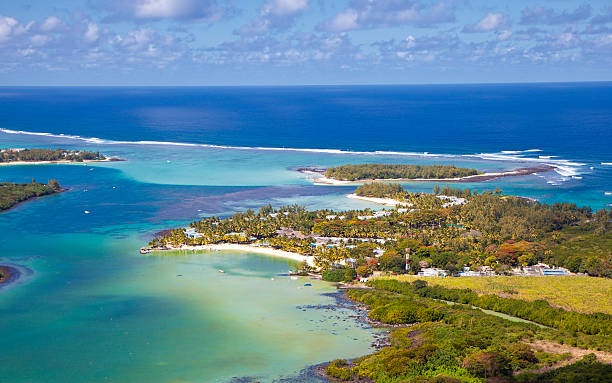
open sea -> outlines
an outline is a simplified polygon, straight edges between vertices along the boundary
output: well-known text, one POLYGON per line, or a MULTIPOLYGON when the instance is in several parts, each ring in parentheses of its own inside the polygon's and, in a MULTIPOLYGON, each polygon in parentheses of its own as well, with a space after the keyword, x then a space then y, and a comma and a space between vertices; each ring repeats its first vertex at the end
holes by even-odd
MULTIPOLYGON (((152 88, 0 88, 0 147, 56 147, 99 151, 128 160, 112 163, 0 167, 0 181, 23 182, 55 178, 70 191, 28 202, 0 215, 0 263, 20 269, 19 281, 0 288, 0 338, 6 346, 0 356, 1 382, 69 383, 74 382, 318 382, 309 367, 336 358, 352 358, 372 352, 371 344, 379 332, 354 319, 352 310, 337 306, 332 285, 303 278, 293 281, 285 275, 294 262, 251 253, 221 252, 167 256, 141 256, 138 251, 158 230, 180 226, 206 215, 225 215, 270 203, 275 206, 297 203, 312 209, 381 208, 372 204, 345 198, 355 187, 315 186, 295 168, 306 166, 323 167, 351 163, 453 164, 492 172, 543 164, 557 166, 553 172, 458 185, 479 190, 502 189, 505 193, 529 197, 548 203, 568 201, 598 209, 612 205, 612 83, 488 85, 152 88)), ((410 191, 430 191, 436 183, 404 183, 410 191)))

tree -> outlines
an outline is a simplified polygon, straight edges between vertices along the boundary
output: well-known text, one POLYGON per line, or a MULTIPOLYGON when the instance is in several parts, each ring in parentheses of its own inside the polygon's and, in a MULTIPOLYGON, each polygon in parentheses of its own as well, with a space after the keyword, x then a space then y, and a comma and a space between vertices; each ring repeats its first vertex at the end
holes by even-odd
POLYGON ((468 356, 463 363, 463 367, 471 373, 477 376, 485 378, 491 377, 506 376, 511 373, 511 369, 509 361, 504 355, 494 352, 479 352, 468 356))
POLYGON ((392 271, 400 274, 405 266, 405 259, 401 256, 396 253, 392 252, 388 252, 384 254, 379 258, 379 266, 381 270, 392 271))
POLYGON ((357 274, 355 270, 351 268, 347 268, 345 271, 344 276, 344 282, 350 282, 354 280, 357 276, 357 274))
POLYGON ((366 277, 370 275, 372 272, 372 270, 367 265, 364 265, 357 267, 357 271, 356 269, 357 275, 358 275, 362 277, 366 277))

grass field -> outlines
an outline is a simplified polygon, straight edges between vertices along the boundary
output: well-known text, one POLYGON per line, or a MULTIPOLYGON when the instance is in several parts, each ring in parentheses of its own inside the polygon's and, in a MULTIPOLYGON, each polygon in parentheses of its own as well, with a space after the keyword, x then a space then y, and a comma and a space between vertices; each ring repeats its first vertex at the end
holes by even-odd
POLYGON ((416 279, 423 279, 431 285, 435 284, 450 288, 469 288, 480 294, 493 294, 518 299, 533 300, 542 299, 547 301, 552 305, 570 310, 587 313, 598 312, 612 314, 612 279, 599 278, 582 276, 552 277, 532 277, 510 276, 480 277, 456 277, 452 278, 436 277, 421 278, 414 276, 402 275, 398 276, 384 277, 405 281, 412 281, 416 279))

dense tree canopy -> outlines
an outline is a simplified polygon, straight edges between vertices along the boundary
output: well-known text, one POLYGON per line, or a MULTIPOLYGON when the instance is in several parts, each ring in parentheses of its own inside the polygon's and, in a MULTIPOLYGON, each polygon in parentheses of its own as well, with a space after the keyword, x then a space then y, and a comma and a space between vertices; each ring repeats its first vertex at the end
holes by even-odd
POLYGON ((88 160, 104 160, 106 157, 98 152, 82 151, 77 151, 62 149, 7 149, 0 150, 0 162, 8 162, 23 161, 27 162, 44 161, 71 161, 80 162, 88 160))
POLYGON ((352 181, 361 180, 386 179, 433 179, 456 178, 480 174, 476 169, 460 168, 453 165, 415 165, 393 164, 363 164, 351 165, 349 164, 340 166, 328 168, 325 173, 325 177, 340 180, 352 181))
POLYGON ((19 203, 33 198, 58 193, 61 188, 58 181, 51 179, 48 184, 36 183, 37 182, 25 183, 7 183, 9 182, 0 183, 0 211, 8 209, 19 203))
MULTIPOLYGON (((389 210, 384 214, 375 214, 370 210, 334 212, 329 210, 307 211, 304 207, 292 206, 276 209, 266 206, 258 212, 249 210, 224 219, 212 217, 190 224, 199 233, 198 238, 188 237, 182 228, 151 241, 152 247, 185 244, 195 245, 224 242, 245 243, 261 242, 273 247, 314 256, 318 265, 328 268, 347 258, 354 259, 356 268, 374 260, 374 250, 378 248, 386 254, 403 257, 406 248, 411 249, 411 273, 417 272, 423 267, 436 267, 446 269, 452 274, 467 266, 477 268, 488 265, 501 274, 513 267, 528 266, 542 262, 595 276, 612 277, 612 235, 611 229, 612 210, 601 210, 596 212, 567 203, 548 205, 520 198, 489 192, 479 194, 464 190, 446 188, 436 191, 444 195, 405 193, 397 197, 413 205, 410 210, 389 210), (444 207, 442 197, 450 195, 465 199, 464 204, 444 207), (320 246, 327 238, 345 238, 328 246, 320 246)), ((371 270, 384 269, 400 272, 399 268, 388 267, 385 261, 369 266, 371 270)))

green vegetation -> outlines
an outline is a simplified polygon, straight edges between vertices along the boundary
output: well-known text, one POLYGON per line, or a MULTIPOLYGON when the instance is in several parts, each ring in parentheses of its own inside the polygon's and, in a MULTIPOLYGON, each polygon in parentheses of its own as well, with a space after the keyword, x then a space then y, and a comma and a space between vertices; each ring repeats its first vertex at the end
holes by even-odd
POLYGON ((374 287, 394 292, 415 294, 421 297, 431 298, 465 304, 469 304, 474 306, 499 312, 535 322, 547 326, 559 329, 591 335, 598 335, 604 337, 612 336, 612 315, 601 313, 594 313, 590 314, 574 312, 552 307, 549 303, 539 300, 531 302, 512 298, 503 298, 496 295, 480 295, 469 289, 451 289, 435 285, 429 287, 425 281, 416 281, 411 284, 394 280, 378 279, 371 282, 374 287))
POLYGON ((315 264, 322 269, 334 268, 343 260, 352 259, 355 268, 366 266, 370 271, 379 270, 404 273, 403 260, 406 249, 410 249, 411 273, 417 273, 421 268, 434 267, 445 269, 452 275, 468 266, 474 270, 488 269, 500 274, 508 274, 512 269, 543 263, 566 268, 573 272, 608 278, 612 277, 612 210, 603 209, 594 213, 588 208, 580 208, 571 203, 543 204, 516 197, 502 195, 501 191, 476 193, 465 190, 445 188, 436 191, 442 195, 407 194, 405 200, 410 199, 415 206, 410 211, 390 210, 377 215, 370 210, 335 212, 329 210, 307 211, 302 207, 289 205, 276 210, 267 205, 258 212, 250 210, 225 219, 210 217, 190 225, 197 235, 190 236, 182 229, 176 229, 150 242, 151 247, 224 243, 255 243, 315 257, 315 264), (384 254, 383 258, 373 257, 376 249, 384 254), (452 196, 450 205, 439 206, 440 200, 446 204, 452 196))
POLYGON ((347 381, 352 379, 353 375, 350 371, 348 367, 346 367, 347 361, 343 359, 338 359, 329 363, 326 369, 326 373, 331 376, 342 381, 347 381))
POLYGON ((456 178, 480 174, 476 169, 459 168, 452 165, 414 165, 392 164, 366 164, 350 165, 346 165, 328 168, 325 173, 325 177, 340 180, 352 181, 361 180, 386 179, 433 179, 456 178))
POLYGON ((106 157, 98 152, 82 151, 74 151, 62 149, 12 149, 6 148, 0 151, 0 163, 23 161, 27 162, 48 161, 70 161, 79 162, 95 160, 104 160, 106 157))
POLYGON ((367 183, 360 186, 355 190, 355 194, 359 196, 371 197, 382 198, 392 198, 398 195, 404 191, 401 185, 392 183, 377 183, 373 182, 371 183, 367 183))
POLYGON ((606 364, 598 363, 594 354, 588 354, 579 361, 573 364, 559 368, 543 374, 522 374, 517 377, 517 382, 526 383, 565 383, 578 382, 605 383, 609 382, 612 375, 612 365, 606 364))
POLYGON ((38 197, 58 193, 61 189, 58 181, 51 179, 48 184, 36 183, 33 179, 31 183, 10 183, 6 182, 0 183, 0 211, 9 209, 19 203, 38 197))
MULTIPOLYGON (((489 277, 467 277, 455 278, 433 277, 426 279, 430 285, 438 285, 449 288, 470 289, 479 294, 493 294, 506 297, 531 301, 538 300, 545 300, 553 306, 584 313, 601 312, 612 315, 612 305, 609 300, 612 295, 612 279, 583 276, 560 276, 552 278, 513 276, 491 276, 489 277)), ((404 281, 413 282, 418 277, 409 275, 383 277, 404 281)))
MULTIPOLYGON (((583 347, 597 347, 610 351, 612 344, 606 335, 591 335, 576 331, 540 327, 527 323, 514 322, 490 315, 464 304, 449 305, 441 301, 427 297, 423 292, 431 288, 422 280, 411 284, 394 281, 375 280, 372 285, 376 290, 350 290, 346 293, 353 299, 366 304, 371 310, 369 316, 373 319, 386 323, 406 326, 394 330, 390 335, 391 345, 372 354, 357 359, 348 364, 334 362, 328 373, 332 376, 345 380, 366 377, 377 383, 432 382, 558 382, 604 381, 609 377, 610 367, 599 362, 591 355, 571 365, 556 369, 554 364, 567 358, 567 354, 541 351, 532 348, 530 341, 544 340, 550 344, 567 343, 583 347), (552 370, 543 374, 525 373, 520 372, 539 369, 544 367, 552 370), (588 370, 589 380, 585 380, 577 375, 588 370)), ((539 306, 533 302, 523 302, 529 305, 539 306)), ((587 316, 587 320, 597 316, 587 316)))
POLYGON ((321 275, 322 279, 326 281, 333 282, 350 282, 354 280, 357 276, 357 274, 355 270, 351 268, 336 268, 334 269, 329 269, 324 271, 321 275))

